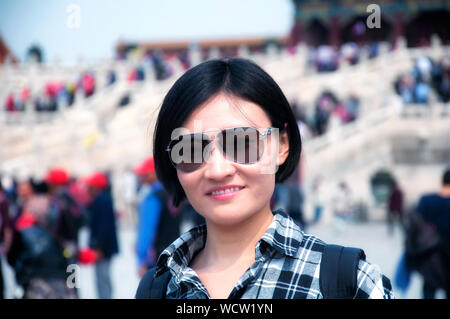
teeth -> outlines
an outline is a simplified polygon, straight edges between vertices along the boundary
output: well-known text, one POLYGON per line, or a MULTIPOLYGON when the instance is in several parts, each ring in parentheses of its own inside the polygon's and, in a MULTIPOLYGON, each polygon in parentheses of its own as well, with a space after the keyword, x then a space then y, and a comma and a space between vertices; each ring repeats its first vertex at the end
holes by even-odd
POLYGON ((235 191, 239 191, 241 189, 238 187, 234 187, 232 188, 228 188, 224 190, 220 190, 212 192, 211 195, 215 195, 227 193, 235 191))

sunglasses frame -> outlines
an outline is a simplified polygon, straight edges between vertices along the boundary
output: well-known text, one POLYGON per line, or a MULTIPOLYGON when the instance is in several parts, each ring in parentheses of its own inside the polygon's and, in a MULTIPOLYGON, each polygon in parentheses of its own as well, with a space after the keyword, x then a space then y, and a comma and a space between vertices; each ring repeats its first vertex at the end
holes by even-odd
MULTIPOLYGON (((177 136, 177 139, 186 136, 191 136, 195 134, 201 134, 202 137, 207 136, 208 145, 216 140, 216 139, 219 134, 231 129, 235 130, 239 129, 243 129, 244 131, 248 129, 255 129, 260 135, 260 140, 263 141, 270 135, 272 134, 272 130, 277 129, 273 127, 267 128, 262 130, 254 127, 234 127, 232 128, 227 128, 219 130, 212 130, 195 133, 188 134, 184 134, 177 136), (220 132, 211 139, 206 133, 210 133, 213 132, 220 132)), ((193 172, 200 168, 207 162, 203 161, 196 169, 192 170, 185 171, 177 168, 177 164, 173 162, 172 158, 170 155, 171 150, 174 145, 170 145, 173 143, 174 139, 172 139, 169 143, 166 148, 170 161, 174 167, 176 169, 186 173, 193 172)), ((234 163, 239 164, 246 165, 253 164, 259 161, 260 157, 257 161, 250 163, 239 163, 232 160, 228 158, 221 147, 219 147, 224 158, 234 163)), ((262 154, 263 154, 265 149, 263 149, 262 154)))

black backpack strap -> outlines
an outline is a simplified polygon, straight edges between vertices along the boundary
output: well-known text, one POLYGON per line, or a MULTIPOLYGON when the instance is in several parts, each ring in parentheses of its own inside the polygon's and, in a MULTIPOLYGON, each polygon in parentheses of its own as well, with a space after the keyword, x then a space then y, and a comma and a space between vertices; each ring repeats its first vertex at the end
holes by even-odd
POLYGON ((147 272, 143 277, 140 282, 134 299, 165 299, 166 292, 167 290, 167 286, 171 278, 170 271, 166 271, 157 277, 155 277, 156 268, 154 267, 147 271, 147 272))
POLYGON ((355 296, 357 288, 357 269, 360 259, 365 260, 365 252, 361 249, 336 245, 326 245, 322 254, 320 269, 320 288, 324 299, 351 299, 355 296))

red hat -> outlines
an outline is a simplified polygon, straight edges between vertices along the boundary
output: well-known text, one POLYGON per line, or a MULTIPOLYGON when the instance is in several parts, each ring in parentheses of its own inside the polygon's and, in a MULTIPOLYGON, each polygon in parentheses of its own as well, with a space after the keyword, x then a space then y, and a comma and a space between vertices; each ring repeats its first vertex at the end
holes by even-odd
POLYGON ((58 186, 66 184, 69 180, 69 175, 64 169, 58 168, 54 168, 49 171, 44 179, 45 182, 54 185, 58 186))
POLYGON ((94 187, 101 189, 105 189, 108 185, 108 180, 106 176, 102 173, 98 172, 96 172, 84 179, 83 181, 86 185, 94 187))
POLYGON ((155 172, 155 166, 153 156, 151 156, 143 161, 141 164, 134 168, 134 172, 139 175, 152 173, 155 172))
POLYGON ((87 265, 96 263, 98 259, 98 255, 96 251, 90 248, 83 248, 78 251, 78 259, 81 264, 87 265))

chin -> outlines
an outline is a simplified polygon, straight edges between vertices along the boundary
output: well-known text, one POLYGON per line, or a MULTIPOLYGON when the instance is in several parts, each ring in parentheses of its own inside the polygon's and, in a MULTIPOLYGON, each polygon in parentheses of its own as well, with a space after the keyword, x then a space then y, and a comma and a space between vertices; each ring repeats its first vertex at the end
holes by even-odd
POLYGON ((242 205, 225 205, 221 207, 208 207, 206 214, 202 214, 207 221, 216 224, 216 225, 229 226, 237 225, 242 223, 250 218, 255 215, 258 209, 254 208, 243 208, 242 205))

